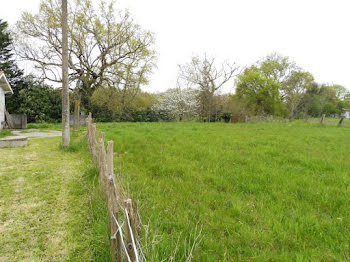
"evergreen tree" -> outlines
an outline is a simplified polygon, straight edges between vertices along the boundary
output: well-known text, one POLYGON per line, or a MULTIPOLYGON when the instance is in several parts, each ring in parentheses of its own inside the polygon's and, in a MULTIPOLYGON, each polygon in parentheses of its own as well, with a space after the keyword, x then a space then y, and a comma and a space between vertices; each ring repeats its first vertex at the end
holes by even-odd
POLYGON ((3 71, 13 90, 14 94, 6 100, 6 106, 8 111, 12 113, 16 113, 20 105, 19 91, 24 88, 23 73, 17 66, 13 57, 12 44, 12 39, 8 30, 8 26, 7 22, 0 20, 0 71, 3 71))

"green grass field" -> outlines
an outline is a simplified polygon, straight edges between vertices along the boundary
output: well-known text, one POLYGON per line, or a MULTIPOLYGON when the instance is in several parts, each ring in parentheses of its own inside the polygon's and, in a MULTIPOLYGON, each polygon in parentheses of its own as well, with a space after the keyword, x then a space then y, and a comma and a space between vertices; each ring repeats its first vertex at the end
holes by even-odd
POLYGON ((150 261, 184 261, 192 253, 194 261, 350 261, 350 128, 296 121, 283 123, 212 124, 198 123, 104 123, 98 124, 98 128, 106 133, 106 140, 114 140, 117 157, 115 167, 121 183, 137 203, 145 227, 142 234, 144 248, 150 261))

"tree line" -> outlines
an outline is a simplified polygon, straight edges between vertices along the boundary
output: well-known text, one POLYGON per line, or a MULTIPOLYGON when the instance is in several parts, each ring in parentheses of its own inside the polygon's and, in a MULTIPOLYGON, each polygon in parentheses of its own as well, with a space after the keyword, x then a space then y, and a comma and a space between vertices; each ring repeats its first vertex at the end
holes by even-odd
MULTIPOLYGON (((152 93, 144 91, 149 83, 149 77, 156 63, 156 53, 154 49, 154 34, 137 25, 128 12, 116 12, 112 2, 101 1, 98 8, 88 0, 80 0, 70 4, 68 8, 68 58, 70 93, 71 101, 80 100, 83 112, 92 112, 98 121, 171 121, 195 120, 208 122, 233 120, 240 121, 246 116, 261 115, 272 115, 294 119, 325 114, 329 116, 340 115, 342 108, 350 108, 350 94, 344 86, 317 83, 311 73, 304 70, 289 58, 278 54, 270 54, 248 67, 243 68, 232 62, 218 62, 216 58, 205 55, 192 57, 187 64, 179 65, 177 81, 175 87, 160 93, 152 93), (235 93, 223 93, 224 87, 235 88, 235 93)), ((6 22, 0 19, 0 70, 4 71, 14 91, 14 95, 6 100, 7 109, 12 113, 26 113, 30 122, 47 121, 61 121, 61 88, 49 85, 62 82, 61 76, 62 54, 61 5, 55 0, 42 0, 38 14, 23 13, 11 33, 6 22), (24 60, 33 64, 34 74, 25 76, 16 63, 16 59, 24 60)))

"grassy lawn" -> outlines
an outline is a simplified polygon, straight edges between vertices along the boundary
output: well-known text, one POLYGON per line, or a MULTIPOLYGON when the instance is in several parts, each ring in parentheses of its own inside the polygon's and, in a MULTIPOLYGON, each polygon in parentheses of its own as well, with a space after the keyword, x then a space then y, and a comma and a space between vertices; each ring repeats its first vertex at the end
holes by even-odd
POLYGON ((51 130, 62 130, 62 124, 60 123, 49 123, 43 122, 45 123, 29 123, 27 124, 27 128, 32 129, 37 129, 42 130, 44 131, 48 129, 51 130))
POLYGON ((5 136, 10 136, 11 135, 11 131, 9 130, 1 130, 0 133, 0 138, 7 137, 5 136))
POLYGON ((90 165, 90 161, 84 141, 79 138, 73 138, 73 142, 69 152, 65 152, 60 149, 60 137, 54 138, 30 139, 26 148, 12 148, 0 149, 1 160, 0 165, 0 261, 109 261, 109 251, 106 220, 106 209, 97 185, 96 169, 90 165))
POLYGON ((114 140, 118 157, 115 161, 115 167, 122 182, 134 200, 138 200, 138 209, 146 226, 143 235, 143 244, 150 261, 160 261, 167 258, 173 261, 184 261, 194 245, 193 261, 350 261, 350 128, 294 121, 290 123, 207 124, 201 123, 112 123, 98 124, 98 128, 106 132, 106 140, 114 140), (193 245, 197 235, 199 244, 193 245))

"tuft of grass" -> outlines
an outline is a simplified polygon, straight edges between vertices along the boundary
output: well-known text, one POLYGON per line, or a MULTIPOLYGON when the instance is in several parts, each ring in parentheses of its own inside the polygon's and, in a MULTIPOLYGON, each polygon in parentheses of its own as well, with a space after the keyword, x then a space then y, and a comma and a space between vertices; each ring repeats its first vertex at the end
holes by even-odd
POLYGON ((62 123, 52 123, 45 122, 41 123, 29 123, 27 124, 27 128, 33 129, 46 130, 44 129, 57 130, 61 130, 62 128, 62 123))
POLYGON ((7 137, 5 136, 10 136, 11 134, 11 130, 1 130, 0 133, 0 138, 7 137))
POLYGON ((197 261, 350 261, 350 173, 350 130, 347 126, 323 125, 301 121, 282 123, 258 123, 236 124, 210 123, 104 123, 98 124, 98 128, 106 133, 106 140, 114 140, 116 153, 115 166, 118 182, 127 188, 132 199, 137 200, 137 207, 146 226, 141 235, 146 254, 150 261, 185 261, 189 259, 197 261))

